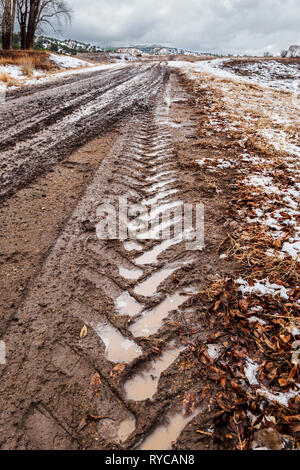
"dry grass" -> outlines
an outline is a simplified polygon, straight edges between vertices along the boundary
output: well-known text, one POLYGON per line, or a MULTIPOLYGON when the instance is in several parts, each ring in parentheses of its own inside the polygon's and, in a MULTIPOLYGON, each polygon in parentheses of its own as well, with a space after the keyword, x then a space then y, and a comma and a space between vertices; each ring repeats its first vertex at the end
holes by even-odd
POLYGON ((21 66, 23 71, 24 71, 25 75, 31 76, 34 69, 35 70, 52 71, 56 69, 56 66, 49 59, 50 55, 46 52, 41 51, 0 51, 0 66, 13 65, 17 66, 21 66))
POLYGON ((28 77, 32 77, 33 75, 34 69, 34 65, 32 59, 28 57, 23 57, 20 62, 21 68, 23 74, 28 77))
POLYGON ((211 113, 219 115, 225 111, 227 124, 231 132, 235 132, 239 131, 243 137, 247 137, 247 145, 253 150, 257 150, 270 156, 274 157, 278 153, 283 155, 286 147, 286 142, 294 144, 298 141, 298 123, 300 118, 299 97, 292 93, 282 90, 267 90, 262 86, 255 84, 242 83, 238 79, 228 78, 222 78, 209 74, 201 74, 193 73, 196 80, 194 87, 196 92, 201 91, 201 85, 206 85, 206 89, 212 93, 211 113), (276 150, 273 142, 267 142, 262 131, 282 131, 286 136, 286 140, 281 144, 279 139, 276 137, 276 150), (281 118, 278 122, 274 122, 274 117, 277 113, 281 118), (232 124, 238 123, 238 128, 233 129, 232 124), (282 147, 282 153, 277 149, 282 147))
POLYGON ((195 56, 179 55, 175 55, 177 56, 173 56, 175 61, 181 61, 193 63, 201 61, 214 59, 216 57, 208 56, 195 56))
POLYGON ((6 73, 0 73, 0 82, 4 83, 9 87, 14 86, 18 84, 18 81, 10 76, 6 73))
POLYGON ((293 344, 298 335, 294 330, 299 327, 299 308, 300 256, 297 260, 283 253, 283 244, 294 237, 298 226, 296 216, 288 212, 287 190, 293 188, 296 181, 297 158, 285 148, 277 145, 279 141, 264 137, 263 130, 278 130, 283 132, 287 142, 295 143, 299 120, 299 99, 286 92, 268 90, 257 86, 211 76, 193 73, 194 81, 187 82, 187 86, 195 95, 195 105, 198 109, 198 139, 195 144, 200 156, 212 155, 205 165, 195 165, 195 170, 208 187, 221 188, 225 194, 230 172, 234 181, 234 199, 230 193, 230 202, 225 213, 227 236, 219 247, 219 252, 226 255, 229 262, 235 262, 239 272, 214 281, 202 291, 197 299, 213 341, 224 351, 214 362, 207 357, 203 343, 199 341, 196 354, 199 359, 197 373, 208 381, 211 389, 218 387, 215 403, 211 400, 214 421, 210 423, 218 433, 218 438, 230 435, 230 441, 223 439, 223 448, 228 445, 232 449, 251 448, 255 431, 271 426, 268 417, 272 417, 278 431, 288 439, 293 447, 297 448, 296 433, 299 417, 299 396, 288 400, 288 406, 283 406, 272 399, 265 400, 265 396, 258 391, 261 385, 274 394, 299 391, 299 365, 292 362, 293 344), (278 294, 259 295, 258 291, 242 293, 236 281, 239 275, 251 285, 267 280, 287 289, 288 299, 278 294), (269 193, 263 185, 247 184, 250 176, 256 176, 261 174, 270 177, 277 191, 269 193), (213 164, 214 155, 235 164, 232 169, 224 170, 215 166, 213 176, 207 174, 213 164), (256 375, 257 385, 250 382, 245 372, 248 357, 259 366, 256 375), (265 221, 273 216, 280 228, 274 231, 265 221), (248 410, 255 418, 249 418, 248 410))

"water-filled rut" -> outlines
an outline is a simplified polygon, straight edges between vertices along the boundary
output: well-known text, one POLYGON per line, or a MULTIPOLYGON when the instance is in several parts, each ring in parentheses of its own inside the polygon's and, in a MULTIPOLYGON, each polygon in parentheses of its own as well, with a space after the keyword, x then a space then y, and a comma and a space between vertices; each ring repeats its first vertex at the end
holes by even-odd
MULTIPOLYGON (((12 359, 3 382, 9 388, 9 377, 16 376, 14 400, 17 413, 13 420, 21 422, 19 441, 25 446, 35 446, 31 431, 33 418, 35 433, 39 436, 46 436, 47 448, 56 448, 52 436, 63 435, 62 439, 85 448, 94 448, 96 431, 100 448, 170 448, 185 427, 197 414, 197 408, 191 415, 183 416, 180 411, 182 399, 182 378, 178 379, 178 367, 189 345, 177 333, 193 290, 190 285, 179 289, 177 275, 184 270, 192 270, 196 253, 186 249, 186 242, 191 236, 190 231, 176 236, 175 225, 184 202, 177 159, 168 122, 169 102, 165 93, 165 77, 163 73, 156 80, 157 93, 150 109, 134 115, 128 122, 115 145, 96 173, 94 178, 49 255, 38 277, 31 287, 18 314, 25 329, 22 337, 24 356, 12 359), (128 214, 129 237, 98 239, 99 206, 106 202, 117 208, 120 196, 126 197, 129 205, 133 204, 140 209, 128 214), (82 430, 79 425, 83 416, 103 416, 82 430), (92 386, 95 374, 99 375, 101 383, 95 393, 92 386), (21 383, 21 371, 31 377, 26 384, 21 383), (45 408, 35 409, 36 402, 45 404, 45 408), (49 427, 55 430, 51 435, 44 434, 49 427), (162 238, 162 232, 170 235, 162 238)), ((8 344, 14 344, 14 330, 8 344)), ((8 419, 3 412, 0 423, 8 419)))

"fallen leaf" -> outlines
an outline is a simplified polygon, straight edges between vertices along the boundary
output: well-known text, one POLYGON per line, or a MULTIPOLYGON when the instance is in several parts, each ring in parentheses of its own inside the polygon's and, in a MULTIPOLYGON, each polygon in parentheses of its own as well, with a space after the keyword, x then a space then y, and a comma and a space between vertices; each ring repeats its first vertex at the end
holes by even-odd
POLYGON ((78 427, 78 431, 82 430, 87 424, 88 420, 87 421, 87 417, 84 417, 81 421, 78 427))
POLYGON ((245 299, 241 299, 239 302, 239 304, 242 310, 247 311, 249 306, 249 301, 245 299))
POLYGON ((98 416, 92 415, 88 414, 90 415, 85 416, 81 421, 78 427, 78 431, 82 430, 85 426, 86 427, 89 421, 98 421, 102 419, 113 419, 106 416, 98 416))
POLYGON ((195 409, 195 398, 193 394, 188 393, 184 399, 182 405, 182 414, 185 418, 185 416, 189 416, 193 414, 195 409))
POLYGON ((121 364, 117 364, 112 370, 111 369, 110 376, 114 378, 122 374, 126 367, 126 364, 124 363, 119 363, 121 364))
POLYGON ((287 382, 286 378, 279 378, 278 381, 281 387, 285 387, 287 386, 287 382))
POLYGON ((289 423, 298 422, 300 422, 300 414, 296 415, 288 416, 283 417, 284 420, 289 423))
POLYGON ((99 374, 97 373, 95 373, 92 377, 90 383, 90 389, 91 393, 93 396, 98 393, 101 385, 101 379, 99 374))
POLYGON ((88 326, 84 325, 80 333, 80 338, 82 339, 86 337, 88 333, 87 328, 87 327, 88 326))
POLYGON ((225 390, 226 386, 226 377, 221 377, 220 382, 221 385, 224 390, 225 390))
POLYGON ((195 431, 200 434, 201 434, 211 437, 213 436, 213 433, 205 431, 199 430, 195 431))

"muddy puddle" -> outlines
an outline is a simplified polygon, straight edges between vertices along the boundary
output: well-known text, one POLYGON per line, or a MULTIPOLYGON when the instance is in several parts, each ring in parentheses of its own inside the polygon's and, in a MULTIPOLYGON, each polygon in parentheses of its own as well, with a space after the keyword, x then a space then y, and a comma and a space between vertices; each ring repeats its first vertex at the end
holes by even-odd
POLYGON ((160 425, 138 446, 137 450, 167 450, 171 449, 173 442, 177 440, 183 430, 199 413, 201 409, 196 409, 194 413, 189 416, 183 417, 181 413, 178 413, 172 416, 169 416, 166 418, 167 422, 165 425, 160 425))
POLYGON ((135 287, 134 292, 139 295, 146 297, 152 297, 156 293, 158 288, 160 284, 176 271, 180 267, 171 267, 169 268, 164 268, 157 271, 153 274, 147 279, 143 282, 139 284, 135 287))
POLYGON ((164 238, 171 236, 172 227, 177 227, 177 231, 181 231, 182 218, 181 214, 177 218, 170 220, 168 212, 166 219, 159 223, 159 219, 152 224, 150 229, 149 229, 147 221, 143 220, 133 222, 129 224, 129 228, 130 232, 135 234, 136 238, 139 240, 161 240, 163 234, 164 238))
POLYGON ((151 399, 156 392, 161 374, 169 368, 176 360, 185 348, 183 346, 179 347, 175 347, 175 343, 171 343, 167 350, 165 350, 159 358, 151 362, 146 369, 137 374, 126 382, 124 385, 126 396, 129 400, 138 401, 142 401, 147 399, 151 399))
POLYGON ((129 269, 123 266, 120 266, 119 271, 120 276, 128 280, 137 280, 143 275, 143 271, 141 269, 137 268, 135 268, 129 269))
POLYGON ((126 441, 129 437, 135 430, 136 425, 136 421, 134 417, 132 415, 131 417, 121 422, 120 427, 119 427, 117 436, 119 441, 122 443, 126 441))
POLYGON ((180 238, 174 238, 167 240, 165 240, 150 250, 145 252, 136 259, 135 262, 138 265, 142 265, 157 264, 159 255, 172 246, 181 243, 182 239, 182 237, 178 237, 180 238))
POLYGON ((181 293, 175 293, 167 298, 160 304, 154 308, 150 310, 144 312, 142 317, 132 324, 129 329, 134 337, 148 337, 157 333, 161 327, 164 319, 168 316, 171 311, 175 310, 187 300, 188 297, 189 296, 181 293))
POLYGON ((142 310, 142 305, 137 302, 128 292, 124 292, 116 299, 115 304, 115 308, 117 312, 121 315, 128 315, 132 317, 133 317, 139 314, 142 310))
POLYGON ((136 344, 132 341, 122 335, 120 331, 112 326, 111 324, 105 323, 100 323, 93 327, 105 345, 105 355, 108 360, 115 363, 130 363, 135 359, 143 354, 142 349, 136 344))
POLYGON ((129 252, 134 251, 141 251, 143 248, 144 247, 140 244, 136 242, 128 241, 129 242, 125 242, 124 245, 125 250, 129 252))

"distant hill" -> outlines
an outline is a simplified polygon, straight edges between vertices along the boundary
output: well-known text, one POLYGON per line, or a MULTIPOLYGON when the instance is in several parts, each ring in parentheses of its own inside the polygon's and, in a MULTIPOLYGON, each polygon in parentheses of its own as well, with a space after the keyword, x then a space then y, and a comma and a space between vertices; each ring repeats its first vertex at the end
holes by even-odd
POLYGON ((129 54, 131 50, 133 55, 139 54, 162 55, 191 55, 200 56, 205 54, 178 48, 158 45, 136 45, 123 47, 123 46, 103 48, 90 44, 88 44, 74 40, 60 40, 49 37, 42 36, 36 39, 36 47, 42 49, 48 49, 58 53, 75 55, 78 53, 82 53, 111 52, 125 51, 129 54))
POLYGON ((191 51, 184 49, 179 49, 176 47, 161 46, 157 45, 153 45, 151 46, 132 46, 133 49, 138 49, 145 54, 158 55, 194 55, 198 56, 205 55, 202 53, 191 51))
POLYGON ((88 44, 74 40, 69 39, 67 40, 59 40, 54 38, 43 36, 41 36, 36 39, 35 46, 38 49, 45 49, 62 54, 75 55, 78 53, 92 53, 101 52, 104 50, 96 45, 88 44))
MULTIPOLYGON (((195 56, 210 55, 215 55, 210 53, 203 53, 172 47, 157 45, 143 45, 123 46, 103 48, 91 44, 69 39, 62 40, 46 36, 40 36, 36 38, 34 48, 40 50, 49 50, 57 53, 69 55, 74 55, 86 53, 91 53, 106 52, 132 54, 132 56, 148 54, 151 55, 191 55, 195 56)), ((21 44, 19 34, 14 34, 14 48, 19 49, 21 44)))
POLYGON ((124 50, 128 51, 133 50, 134 52, 138 51, 143 54, 156 55, 190 55, 197 56, 208 55, 205 53, 201 53, 184 49, 179 49, 179 48, 157 45, 136 45, 132 46, 126 47, 121 48, 121 47, 114 48, 114 50, 124 50))

